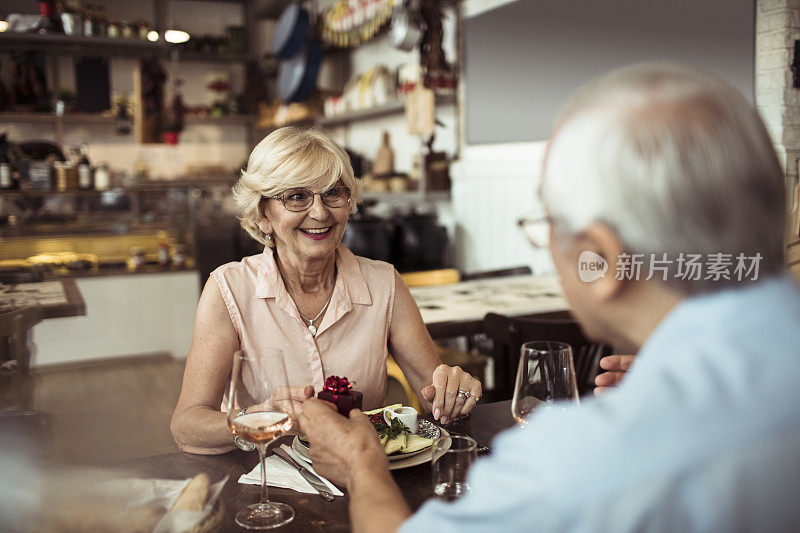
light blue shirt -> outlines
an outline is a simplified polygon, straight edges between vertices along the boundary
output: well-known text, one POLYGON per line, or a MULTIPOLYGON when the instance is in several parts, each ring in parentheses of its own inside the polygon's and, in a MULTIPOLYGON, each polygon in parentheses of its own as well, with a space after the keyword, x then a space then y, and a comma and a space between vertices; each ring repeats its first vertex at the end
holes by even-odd
POLYGON ((475 463, 469 477, 472 493, 451 504, 430 500, 400 528, 403 533, 442 533, 542 531, 800 531, 800 290, 790 278, 784 277, 686 299, 667 315, 640 350, 638 360, 619 389, 573 407, 535 412, 526 428, 506 431, 494 441, 492 455, 475 463))

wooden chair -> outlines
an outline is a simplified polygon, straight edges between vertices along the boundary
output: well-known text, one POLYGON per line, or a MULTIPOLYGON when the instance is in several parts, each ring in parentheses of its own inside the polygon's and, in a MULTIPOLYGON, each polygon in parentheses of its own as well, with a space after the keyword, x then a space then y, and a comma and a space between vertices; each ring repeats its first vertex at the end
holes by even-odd
POLYGON ((29 336, 31 328, 43 319, 41 308, 37 306, 27 306, 0 313, 0 358, 3 370, 11 370, 23 374, 27 374, 30 363, 30 355, 29 336))
POLYGON ((491 401, 510 399, 513 394, 513 387, 520 355, 520 348, 523 343, 535 340, 547 340, 567 343, 572 346, 578 388, 581 395, 589 394, 594 388, 593 380, 597 372, 600 358, 611 353, 611 346, 591 342, 585 337, 576 321, 566 313, 555 313, 533 317, 512 317, 491 313, 484 318, 484 332, 494 343, 492 355, 495 365, 495 389, 490 393, 491 401))
POLYGON ((387 360, 387 378, 396 380, 401 386, 407 397, 407 402, 406 404, 421 412, 421 407, 419 398, 402 372, 399 366, 390 355, 387 360))
MULTIPOLYGON (((414 287, 435 285, 451 283, 457 283, 460 279, 460 275, 457 269, 442 269, 438 270, 423 271, 400 274, 407 286, 414 287)), ((387 375, 390 379, 394 379, 400 384, 408 398, 408 405, 414 407, 417 411, 421 411, 421 403, 416 393, 410 384, 397 363, 390 354, 387 360, 387 375)), ((443 349, 437 346, 442 359, 443 349)))
MULTIPOLYGON (((475 272, 462 275, 462 281, 489 279, 508 276, 523 275, 532 275, 532 269, 526 265, 501 269, 475 272)), ((492 350, 492 343, 487 337, 485 333, 481 332, 467 337, 467 351, 473 353, 490 354, 492 350)))
POLYGON ((451 268, 452 269, 445 269, 411 272, 401 274, 402 278, 408 287, 418 287, 436 285, 441 285, 455 283, 459 282, 461 279, 459 271, 451 268))

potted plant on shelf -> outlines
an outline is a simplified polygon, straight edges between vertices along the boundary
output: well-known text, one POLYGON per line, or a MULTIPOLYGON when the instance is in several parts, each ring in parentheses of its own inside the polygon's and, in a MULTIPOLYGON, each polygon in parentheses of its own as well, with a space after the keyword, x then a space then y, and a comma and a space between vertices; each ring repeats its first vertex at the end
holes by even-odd
POLYGON ((227 103, 231 87, 229 81, 224 76, 218 76, 207 85, 207 89, 213 94, 212 99, 211 112, 211 116, 217 118, 226 115, 229 111, 227 103))

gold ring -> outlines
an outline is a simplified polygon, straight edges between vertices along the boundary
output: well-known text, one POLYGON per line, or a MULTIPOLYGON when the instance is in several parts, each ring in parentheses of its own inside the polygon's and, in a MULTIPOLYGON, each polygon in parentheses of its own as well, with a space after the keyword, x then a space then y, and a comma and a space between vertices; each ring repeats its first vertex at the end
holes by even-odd
POLYGON ((480 397, 472 394, 471 393, 470 398, 474 399, 476 403, 480 400, 480 397))

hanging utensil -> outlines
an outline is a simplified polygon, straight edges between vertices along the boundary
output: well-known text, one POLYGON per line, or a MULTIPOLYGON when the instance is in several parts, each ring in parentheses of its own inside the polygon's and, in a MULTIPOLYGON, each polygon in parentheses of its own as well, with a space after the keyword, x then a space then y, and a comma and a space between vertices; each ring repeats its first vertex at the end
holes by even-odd
POLYGON ((280 59, 287 59, 293 57, 301 48, 307 36, 310 23, 310 19, 309 12, 301 7, 299 3, 293 3, 284 9, 277 23, 273 34, 271 50, 273 54, 280 59))
POLYGON ((307 99, 316 86, 322 54, 321 46, 316 40, 308 40, 302 47, 300 51, 291 58, 282 62, 280 66, 277 81, 279 97, 284 102, 301 102, 307 99))
POLYGON ((412 9, 404 3, 395 8, 392 18, 390 36, 390 42, 396 47, 405 51, 411 51, 414 47, 418 45, 422 37, 423 31, 417 22, 412 9))

